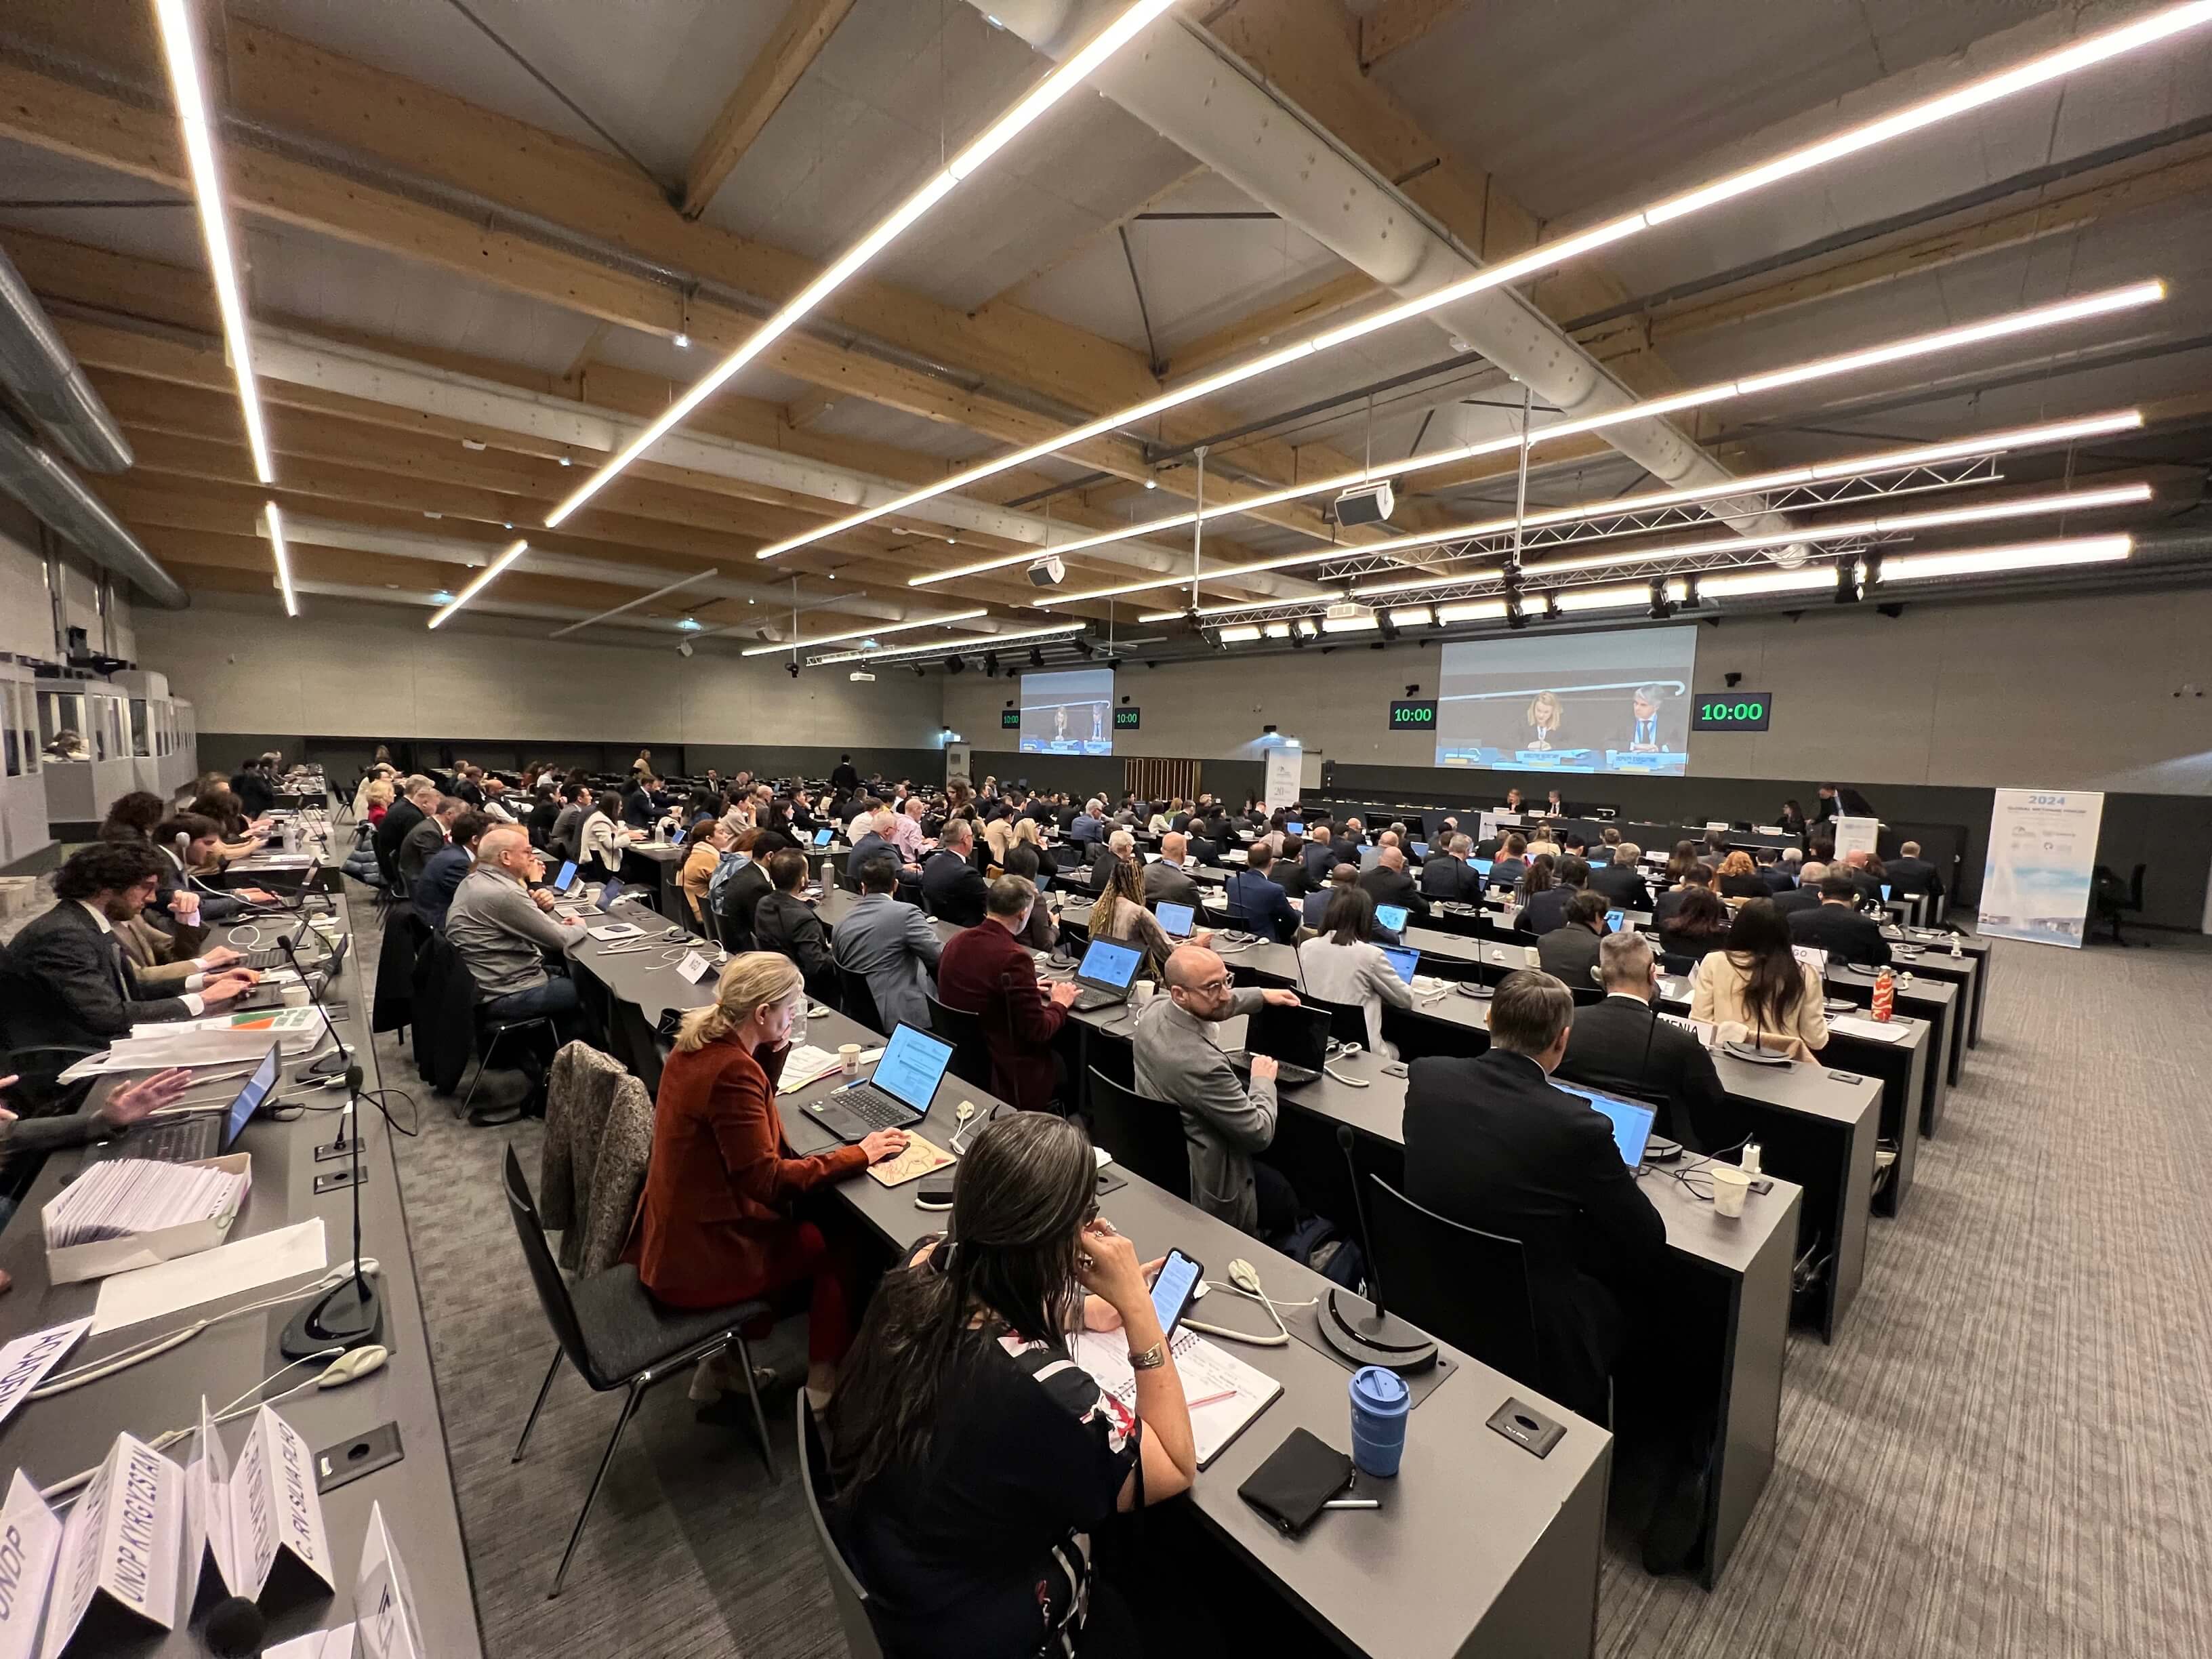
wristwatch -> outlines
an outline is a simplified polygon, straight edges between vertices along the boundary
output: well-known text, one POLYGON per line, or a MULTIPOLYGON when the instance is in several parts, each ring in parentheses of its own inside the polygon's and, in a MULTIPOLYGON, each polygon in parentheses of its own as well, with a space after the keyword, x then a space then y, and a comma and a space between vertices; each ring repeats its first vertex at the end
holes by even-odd
POLYGON ((1166 1363, 1167 1351, 1165 1340, 1162 1338, 1143 1352, 1133 1352, 1128 1356, 1128 1360, 1133 1370, 1140 1372, 1159 1368, 1166 1363))

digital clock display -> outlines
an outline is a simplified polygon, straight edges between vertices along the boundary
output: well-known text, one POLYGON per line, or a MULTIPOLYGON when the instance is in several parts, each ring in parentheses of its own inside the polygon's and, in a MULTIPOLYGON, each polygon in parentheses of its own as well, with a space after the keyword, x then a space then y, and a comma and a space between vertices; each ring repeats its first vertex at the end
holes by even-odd
POLYGON ((1771 708, 1771 693, 1730 693, 1726 695, 1700 696, 1694 702, 1691 725, 1692 731, 1764 731, 1769 728, 1771 708))
POLYGON ((1389 727, 1393 732, 1407 731, 1434 732, 1437 718, 1437 704, 1436 699, 1424 700, 1393 700, 1389 705, 1389 727))
POLYGON ((1018 730, 1021 724, 1021 715, 1018 708, 1006 708, 1001 710, 1001 721, 1002 730, 1018 730))
POLYGON ((1140 708, 1137 707, 1120 707, 1114 710, 1114 729, 1123 731, 1140 729, 1140 708))

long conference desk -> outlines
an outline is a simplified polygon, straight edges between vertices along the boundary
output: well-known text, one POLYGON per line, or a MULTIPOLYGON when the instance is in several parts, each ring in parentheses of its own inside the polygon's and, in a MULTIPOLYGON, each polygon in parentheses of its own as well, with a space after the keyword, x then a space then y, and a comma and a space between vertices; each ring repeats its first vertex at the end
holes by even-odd
MULTIPOLYGON (((1346 1651, 1382 1659, 1439 1659, 1480 1655, 1587 1655, 1592 1651, 1612 1440, 1607 1431, 1466 1355, 1446 1349, 1447 1371, 1413 1410, 1402 1475, 1361 1490, 1382 1500, 1379 1511, 1325 1515, 1300 1539, 1285 1538, 1237 1496, 1237 1489, 1297 1426, 1338 1447, 1348 1446, 1348 1369, 1317 1342, 1297 1333, 1286 1347, 1223 1346, 1282 1382, 1284 1392, 1200 1475, 1190 1501, 1209 1530, 1346 1651), (1507 1400, 1523 1401, 1565 1427, 1565 1437, 1540 1460, 1488 1426, 1507 1400)), ((1176 1245, 1212 1267, 1241 1256, 1256 1262, 1270 1294, 1285 1304, 1328 1294, 1328 1280, 1114 1164, 1106 1173, 1125 1182, 1103 1198, 1103 1212, 1148 1255, 1176 1245)), ((663 1054, 655 1025, 665 1011, 703 1005, 712 989, 687 982, 665 962, 675 944, 633 952, 587 939, 573 954, 588 1007, 605 1020, 613 1052, 653 1084, 663 1054)), ((893 1257, 943 1226, 945 1217, 917 1209, 910 1186, 888 1189, 861 1174, 832 1189, 893 1257)), ((986 1091, 948 1074, 917 1133, 949 1151, 963 1100, 987 1113, 1001 1104, 986 1091)), ((836 1079, 783 1096, 786 1134, 795 1151, 810 1154, 836 1144, 800 1108, 836 1079)), ((882 1039, 839 1013, 812 1017, 805 1041, 822 1048, 882 1039)), ((1219 1292, 1206 1300, 1206 1320, 1261 1334, 1272 1329, 1261 1310, 1219 1292)), ((1745 1236, 1772 1234, 1795 1207, 1794 1189, 1779 1188, 1745 1236)), ((614 914, 660 933, 661 920, 625 902, 614 914)), ((822 902, 831 924, 853 900, 833 891, 822 902)), ((1685 1228, 1719 1224, 1692 1213, 1686 1194, 1678 1204, 1685 1228)), ((1763 1432, 1771 1462, 1773 1424, 1770 1410, 1763 1432)), ((1779 1346, 1771 1361, 1778 1391, 1779 1346)))
MULTIPOLYGON (((344 1388, 298 1394, 276 1408, 315 1452, 345 1449, 383 1425, 397 1425, 404 1457, 324 1494, 321 1505, 338 1588, 333 1595, 270 1607, 268 1645, 354 1619, 353 1591, 372 1505, 380 1505, 408 1575, 428 1656, 468 1659, 483 1652, 390 1129, 373 1105, 361 1108, 362 1253, 380 1262, 386 1368, 344 1388)), ((276 1340, 301 1300, 226 1322, 134 1367, 52 1399, 24 1402, 0 1429, 0 1463, 19 1466, 36 1486, 49 1485, 100 1462, 121 1430, 143 1439, 195 1421, 203 1395, 216 1412, 286 1364, 276 1340)), ((313 1150, 352 1118, 341 1111, 307 1111, 289 1122, 261 1117, 245 1127, 236 1147, 252 1155, 252 1188, 229 1236, 234 1242, 320 1217, 331 1266, 349 1259, 352 1220, 347 1188, 315 1194, 316 1177, 348 1167, 344 1160, 317 1162, 313 1150)), ((37 1211, 79 1170, 82 1152, 51 1152, 0 1242, 0 1262, 15 1283, 0 1304, 0 1340, 12 1338, 93 1313, 100 1282, 51 1283, 37 1211)), ((295 1277, 82 1340, 60 1366, 79 1366, 305 1281, 295 1277)), ((349 948, 331 994, 339 1032, 365 1073, 364 1090, 383 1087, 368 1030, 367 989, 359 951, 349 948)), ((131 1656, 204 1656, 201 1636, 181 1616, 176 1629, 110 1650, 131 1656)), ((327 1037, 313 1049, 284 1056, 281 1098, 331 1107, 343 1103, 343 1091, 304 1092, 295 1080, 302 1066, 331 1051, 327 1037)), ((228 1102, 241 1080, 234 1077, 193 1091, 190 1098, 228 1102)), ((252 1421, 244 1417, 219 1430, 234 1459, 252 1421)), ((270 1394, 315 1375, 304 1366, 276 1379, 270 1394)), ((235 927, 216 930, 216 943, 241 936, 235 927)), ((337 913, 351 933, 346 900, 337 899, 337 913)), ((423 1092, 416 1095, 421 1109, 442 1109, 423 1092)), ((168 1454, 181 1462, 191 1450, 185 1443, 168 1454)))

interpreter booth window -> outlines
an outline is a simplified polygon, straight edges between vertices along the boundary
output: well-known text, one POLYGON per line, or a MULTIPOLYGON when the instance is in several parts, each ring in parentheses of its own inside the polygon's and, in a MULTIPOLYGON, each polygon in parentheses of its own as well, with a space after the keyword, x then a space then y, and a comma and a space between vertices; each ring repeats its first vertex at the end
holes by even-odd
POLYGON ((21 750, 22 734, 19 725, 18 707, 18 688, 12 684, 0 683, 0 750, 4 750, 4 775, 11 778, 23 775, 27 769, 21 750))
POLYGON ((125 735, 125 720, 122 698, 111 696, 93 698, 105 717, 97 721, 105 740, 105 749, 95 744, 95 758, 100 759, 119 759, 128 757, 125 735))
POLYGON ((44 751, 46 757, 56 762, 81 762, 91 760, 92 738, 87 728, 85 696, 80 692, 47 690, 40 702, 44 751))
POLYGON ((152 754, 149 704, 147 699, 133 698, 130 700, 130 718, 132 755, 137 757, 151 757, 152 754))
POLYGON ((19 750, 25 775, 34 775, 39 772, 40 757, 38 733, 37 695, 33 686, 25 684, 15 686, 16 701, 10 729, 17 734, 19 750))

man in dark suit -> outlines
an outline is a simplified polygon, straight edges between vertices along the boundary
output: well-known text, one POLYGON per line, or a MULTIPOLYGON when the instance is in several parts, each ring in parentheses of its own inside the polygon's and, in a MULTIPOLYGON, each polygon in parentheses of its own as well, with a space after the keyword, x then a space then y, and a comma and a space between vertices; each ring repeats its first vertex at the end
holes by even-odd
POLYGON ((1361 873, 1357 884, 1372 897, 1377 905, 1397 905, 1424 917, 1431 914, 1431 906, 1405 868, 1405 855, 1396 845, 1382 846, 1375 866, 1361 873))
POLYGON ((988 884, 973 860, 974 830, 966 819, 954 819, 946 825, 938 850, 922 865, 921 884, 925 911, 963 927, 974 927, 984 920, 988 884))
POLYGON ((1567 854, 1557 860, 1554 885, 1530 896, 1517 924, 1521 930, 1540 938, 1564 925, 1571 898, 1587 887, 1591 872, 1584 860, 1567 854))
POLYGON ((1860 896, 1857 885, 1847 876, 1831 872, 1818 884, 1819 902, 1811 908, 1800 908, 1787 915, 1792 943, 1828 951, 1831 960, 1870 969, 1891 963, 1891 949, 1875 921, 1857 909, 1860 896))
POLYGON ((1188 853, 1187 837, 1170 831, 1163 836, 1160 845, 1161 859, 1147 864, 1143 875, 1143 890, 1147 903, 1170 902, 1185 904, 1198 909, 1203 902, 1196 884, 1182 866, 1188 853))
POLYGON ((1610 862, 1592 867, 1589 886, 1608 900, 1613 907, 1648 915, 1654 902, 1639 866, 1642 850, 1636 843, 1622 842, 1614 847, 1610 862))
POLYGON ((1473 842, 1465 836, 1451 835, 1449 847, 1440 851, 1432 844, 1431 856, 1423 866, 1420 884, 1423 895, 1433 902, 1479 903, 1483 888, 1483 879, 1468 861, 1473 842))
POLYGON ((1231 872, 1224 884, 1224 905, 1232 924, 1286 944, 1295 938, 1302 918, 1280 884, 1272 879, 1273 854, 1263 842, 1252 847, 1245 869, 1231 872))
POLYGON ((1559 1076, 1597 1090, 1647 1102, 1659 1108, 1656 1132, 1697 1151, 1732 1139, 1728 1098, 1708 1050, 1693 1032, 1660 1016, 1652 1005, 1659 981, 1658 965, 1650 939, 1639 932, 1607 935, 1599 948, 1600 981, 1607 994, 1603 1002, 1577 1008, 1559 1076))
POLYGON ((840 761, 830 771, 828 781, 830 789, 840 795, 848 795, 859 790, 860 781, 860 776, 849 754, 841 754, 840 761))
POLYGON ((1304 856, 1305 843, 1303 837, 1285 832, 1283 836, 1282 849, 1273 863, 1273 875, 1294 902, 1300 902, 1314 890, 1315 881, 1307 870, 1304 856))
POLYGON ((1903 896, 1924 894, 1941 898, 1944 889, 1934 865, 1921 856, 1921 847, 1917 842, 1907 841, 1901 844, 1899 855, 1887 863, 1887 873, 1894 895, 1903 896))
POLYGON ((1568 1052, 1573 1005, 1565 986, 1540 969, 1509 974, 1492 999, 1489 1051, 1475 1060, 1431 1057, 1413 1061, 1407 1083, 1403 1133, 1407 1197, 1462 1224, 1519 1239, 1525 1250, 1544 1391, 1586 1415, 1604 1413, 1608 1377, 1626 1342, 1627 1310, 1646 1298, 1650 1272, 1665 1250, 1665 1224, 1620 1154, 1607 1118, 1550 1085, 1548 1076, 1568 1052))
POLYGON ((238 796, 248 820, 257 819, 272 810, 276 797, 274 783, 261 758, 256 756, 248 759, 229 781, 232 793, 238 796))
POLYGON ((394 802, 375 830, 374 842, 379 866, 389 873, 394 870, 398 848, 408 832, 428 815, 439 795, 435 787, 418 775, 409 780, 410 787, 403 798, 394 802))
POLYGON ((945 943, 937 966, 937 996, 946 1007, 979 1014, 992 1064, 994 1090, 1020 1109, 1043 1109, 1056 1097, 1065 1097, 1064 1070, 1052 1045, 1079 989, 1072 980, 1055 982, 1048 994, 1039 981, 1028 949, 1020 940, 1036 897, 1035 885, 1021 877, 1003 877, 988 887, 984 918, 945 943))
POLYGON ((53 878, 58 903, 24 927, 0 956, 0 1006, 6 1018, 0 1042, 16 1049, 53 1045, 100 1049, 129 1035, 133 1024, 195 1018, 247 992, 260 976, 248 969, 226 968, 187 976, 179 994, 158 994, 141 983, 114 933, 115 925, 134 920, 154 897, 161 874, 160 856, 149 844, 133 842, 94 843, 74 854, 53 878))
POLYGON ((1801 911, 1813 909, 1820 903, 1819 887, 1829 871, 1827 866, 1816 862, 1808 862, 1802 866, 1801 878, 1797 885, 1776 894, 1771 902, 1778 912, 1787 916, 1801 911))
MULTIPOLYGON (((1310 826, 1302 849, 1302 857, 1310 886, 1316 889, 1325 884, 1338 860, 1333 848, 1334 833, 1329 824, 1321 823, 1310 826)), ((1347 861, 1357 862, 1357 853, 1348 855, 1347 861)))
POLYGON ((1502 841, 1488 878, 1490 885, 1516 886, 1527 870, 1527 840, 1518 834, 1509 834, 1502 841))
POLYGON ((1663 927, 1682 904, 1692 888, 1711 889, 1714 873, 1711 866, 1698 862, 1684 872, 1681 884, 1657 895, 1652 907, 1653 926, 1655 930, 1663 927))
POLYGON ((1542 933, 1538 945, 1540 967, 1563 981, 1574 992, 1595 991, 1601 943, 1606 936, 1605 921, 1607 902, 1601 896, 1586 889, 1574 892, 1567 903, 1559 925, 1542 933))
POLYGON ((1759 873, 1771 893, 1779 894, 1795 890, 1798 884, 1798 873, 1803 859, 1801 849, 1795 848, 1784 848, 1776 862, 1760 867, 1759 873))

